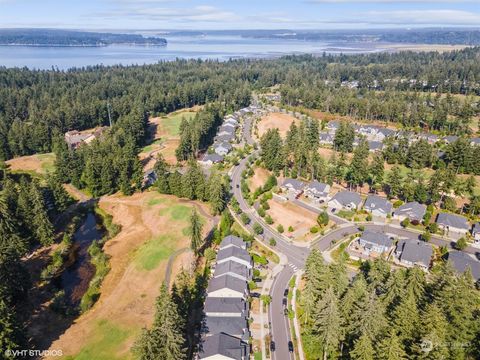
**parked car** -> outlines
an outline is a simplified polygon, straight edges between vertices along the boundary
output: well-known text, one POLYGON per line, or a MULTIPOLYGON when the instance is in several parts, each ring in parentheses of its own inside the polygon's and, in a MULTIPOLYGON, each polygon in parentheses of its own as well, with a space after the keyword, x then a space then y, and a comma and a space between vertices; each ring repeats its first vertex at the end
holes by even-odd
POLYGON ((290 311, 286 308, 284 308, 284 315, 287 316, 288 316, 289 312, 290 311))
POLYGON ((286 306, 287 304, 287 298, 283 298, 282 301, 283 306, 286 306))
POLYGON ((289 352, 293 352, 294 348, 293 350, 293 343, 294 342, 290 341, 289 340, 288 345, 289 352))
POLYGON ((289 292, 289 290, 287 287, 284 291, 284 297, 287 297, 289 292))
POLYGON ((275 342, 272 340, 270 343, 270 351, 273 352, 275 351, 275 342))
POLYGON ((251 297, 256 298, 260 298, 260 293, 254 292, 253 291, 250 295, 251 297))

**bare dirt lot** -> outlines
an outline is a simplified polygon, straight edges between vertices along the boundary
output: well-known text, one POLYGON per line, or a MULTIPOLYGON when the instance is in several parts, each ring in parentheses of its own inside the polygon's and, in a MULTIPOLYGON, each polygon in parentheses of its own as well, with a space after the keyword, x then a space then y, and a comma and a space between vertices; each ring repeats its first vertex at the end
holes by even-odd
POLYGON ((285 235, 290 236, 295 240, 300 241, 310 241, 314 235, 310 233, 310 228, 316 225, 316 217, 314 213, 289 202, 280 203, 280 202, 271 199, 268 203, 270 206, 268 213, 274 221, 274 227, 281 223, 285 230, 285 235), (291 225, 295 231, 289 233, 288 229, 291 225))
POLYGON ((281 113, 273 112, 275 113, 270 113, 264 116, 258 123, 258 137, 261 138, 263 134, 264 134, 270 129, 275 129, 275 128, 279 129, 279 132, 282 137, 285 137, 288 130, 289 130, 291 123, 297 123, 300 121, 293 116, 286 114, 281 113))
POLYGON ((39 154, 28 156, 19 157, 6 161, 6 163, 10 168, 11 171, 16 172, 31 172, 39 174, 45 174, 49 171, 53 171, 54 166, 55 156, 53 153, 48 153, 46 154, 39 154))
POLYGON ((64 355, 69 355, 77 359, 132 359, 131 348, 142 327, 150 325, 154 315, 154 305, 160 286, 166 275, 167 265, 172 254, 180 254, 178 259, 172 259, 171 280, 182 267, 188 265, 191 261, 187 231, 189 215, 193 206, 199 209, 205 222, 205 233, 212 227, 213 219, 207 215, 208 210, 205 205, 182 200, 153 192, 146 192, 128 197, 117 195, 108 196, 101 199, 100 207, 112 215, 114 223, 122 224, 122 232, 105 244, 104 250, 110 258, 111 270, 102 284, 101 295, 98 301, 91 310, 82 315, 51 345, 51 349, 62 349, 64 355))
POLYGON ((248 180, 248 184, 250 189, 253 191, 258 188, 263 186, 267 180, 271 173, 266 169, 259 167, 255 167, 254 171, 254 175, 250 178, 248 180))

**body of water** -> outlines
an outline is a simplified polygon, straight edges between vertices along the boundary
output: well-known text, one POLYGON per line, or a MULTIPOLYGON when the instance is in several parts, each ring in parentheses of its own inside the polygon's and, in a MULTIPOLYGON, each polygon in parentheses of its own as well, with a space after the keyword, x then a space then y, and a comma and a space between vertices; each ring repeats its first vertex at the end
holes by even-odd
POLYGON ((212 59, 227 60, 233 58, 257 58, 276 57, 288 54, 300 54, 305 53, 320 54, 324 52, 333 53, 363 53, 384 51, 378 44, 368 43, 332 43, 309 41, 243 38, 239 36, 185 36, 167 37, 168 45, 164 47, 148 46, 113 45, 105 47, 40 47, 18 46, 0 46, 0 66, 13 67, 27 67, 31 69, 50 69, 54 67, 63 70, 74 67, 83 67, 101 64, 106 65, 112 65, 121 64, 126 65, 155 63, 161 61, 171 61, 177 58, 190 59, 212 59))

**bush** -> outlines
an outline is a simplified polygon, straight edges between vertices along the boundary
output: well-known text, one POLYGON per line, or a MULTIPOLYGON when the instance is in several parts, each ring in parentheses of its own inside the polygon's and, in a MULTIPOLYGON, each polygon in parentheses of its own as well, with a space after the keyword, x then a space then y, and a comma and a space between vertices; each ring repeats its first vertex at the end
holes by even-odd
POLYGON ((256 278, 260 276, 260 270, 255 268, 253 270, 253 277, 254 277, 256 278))
POLYGON ((274 221, 273 220, 270 215, 266 215, 265 219, 266 223, 270 225, 273 224, 274 221))
POLYGON ((261 206, 257 211, 259 216, 263 218, 264 216, 265 218, 266 212, 261 206))
POLYGON ((319 230, 318 226, 314 226, 310 228, 310 232, 313 234, 314 234, 318 233, 319 230))
POLYGON ((372 221, 373 218, 371 214, 368 214, 366 218, 366 221, 372 221))
POLYGON ((267 306, 271 303, 272 297, 269 295, 264 294, 260 296, 261 301, 267 306))
POLYGON ((294 230, 295 229, 291 226, 289 226, 288 229, 289 232, 293 232, 294 230))
POLYGON ((465 249, 468 245, 467 241, 465 237, 462 237, 457 241, 455 245, 456 249, 460 250, 461 251, 465 249))
POLYGON ((401 223, 401 226, 405 228, 409 226, 410 225, 410 221, 409 218, 405 218, 401 223))
POLYGON ((327 225, 329 221, 329 217, 328 213, 324 211, 318 215, 317 220, 318 225, 322 226, 326 226, 327 225))
POLYGON ((254 233, 258 235, 264 234, 263 233, 263 229, 261 225, 257 223, 256 222, 253 226, 254 233))
POLYGON ((420 236, 423 241, 428 242, 431 240, 431 233, 427 232, 425 232, 420 236))
POLYGON ((358 230, 362 232, 365 231, 365 226, 361 225, 359 227, 358 225, 358 230))
POLYGON ((263 209, 265 210, 269 210, 270 208, 269 204, 267 202, 263 202, 262 205, 263 209))
POLYGON ((438 229, 438 224, 436 223, 432 223, 428 225, 428 229, 430 233, 437 233, 437 232, 439 228, 438 229))
POLYGON ((276 240, 274 238, 270 238, 269 243, 270 246, 276 246, 276 240))
POLYGON ((250 291, 255 290, 257 287, 256 283, 253 281, 249 281, 248 283, 248 287, 250 291))
POLYGON ((283 233, 284 232, 284 228, 283 225, 279 224, 277 227, 277 231, 280 233, 283 233))
POLYGON ((211 248, 207 248, 204 253, 205 258, 210 262, 216 259, 216 255, 215 251, 211 248))
POLYGON ((399 200, 398 200, 393 203, 393 207, 396 208, 401 207, 399 206, 403 205, 403 201, 399 200))
POLYGON ((242 224, 248 225, 250 222, 251 221, 247 214, 243 213, 241 216, 241 221, 244 223, 242 224))
POLYGON ((255 264, 266 265, 268 264, 268 261, 265 256, 259 255, 255 253, 252 253, 252 259, 255 264))

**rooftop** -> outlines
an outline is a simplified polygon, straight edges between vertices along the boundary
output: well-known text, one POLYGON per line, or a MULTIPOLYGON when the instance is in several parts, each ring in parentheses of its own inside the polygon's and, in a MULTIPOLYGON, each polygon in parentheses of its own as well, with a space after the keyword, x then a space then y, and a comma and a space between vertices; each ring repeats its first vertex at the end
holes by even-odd
POLYGON ((439 213, 436 221, 437 223, 445 226, 454 227, 459 229, 463 229, 467 230, 470 227, 466 218, 462 216, 454 214, 446 213, 439 213))
POLYGON ((246 359, 246 346, 240 339, 230 335, 223 333, 219 333, 205 338, 203 342, 201 342, 200 347, 199 358, 203 359, 217 355, 221 355, 227 358, 238 360, 246 359))
POLYGON ((475 281, 480 280, 480 262, 471 256, 464 252, 460 251, 451 251, 448 255, 448 261, 453 265, 454 269, 461 273, 465 272, 469 268, 475 281))
POLYGON ((246 313, 248 309, 248 303, 241 298, 215 298, 207 297, 204 307, 204 312, 207 313, 215 312, 216 313, 246 313))
POLYGON ((402 205, 395 210, 394 211, 395 215, 399 215, 408 217, 412 220, 416 220, 421 221, 426 211, 426 206, 421 204, 417 202, 409 202, 402 205))
POLYGON ((289 186, 296 190, 302 190, 305 186, 305 184, 301 181, 300 180, 287 178, 288 179, 285 179, 282 185, 283 187, 289 186))
POLYGON ((362 240, 369 243, 381 246, 387 247, 391 247, 393 244, 393 240, 389 238, 386 234, 365 230, 367 231, 364 231, 360 238, 362 240))
POLYGON ((224 333, 229 334, 235 336, 242 336, 245 331, 248 327, 247 320, 242 317, 221 317, 205 316, 205 324, 204 331, 213 334, 224 333))
POLYGON ((401 251, 400 259, 414 263, 420 263, 425 266, 429 268, 433 251, 432 247, 428 244, 422 241, 401 240, 397 245, 397 249, 400 249, 401 251))
POLYGON ((241 293, 245 293, 247 289, 247 285, 246 281, 239 279, 229 275, 224 276, 211 278, 207 289, 207 293, 211 293, 218 290, 227 288, 241 293))
POLYGON ((220 260, 226 259, 230 257, 236 257, 236 258, 244 260, 248 262, 251 262, 251 258, 249 253, 245 250, 237 247, 227 247, 229 248, 224 248, 219 250, 217 254, 217 261, 220 260))
POLYGON ((220 245, 220 249, 221 249, 229 245, 233 245, 239 248, 244 248, 246 247, 246 243, 245 242, 242 238, 232 235, 227 235, 229 236, 224 237, 221 242, 220 245))
POLYGON ((387 200, 386 199, 376 195, 369 195, 366 200, 365 203, 364 208, 371 211, 379 209, 387 214, 391 212, 392 208, 392 204, 387 200))
POLYGON ((340 191, 335 194, 332 199, 337 201, 341 204, 343 205, 347 205, 351 203, 353 203, 358 206, 361 202, 361 198, 359 194, 354 192, 346 191, 340 191))

